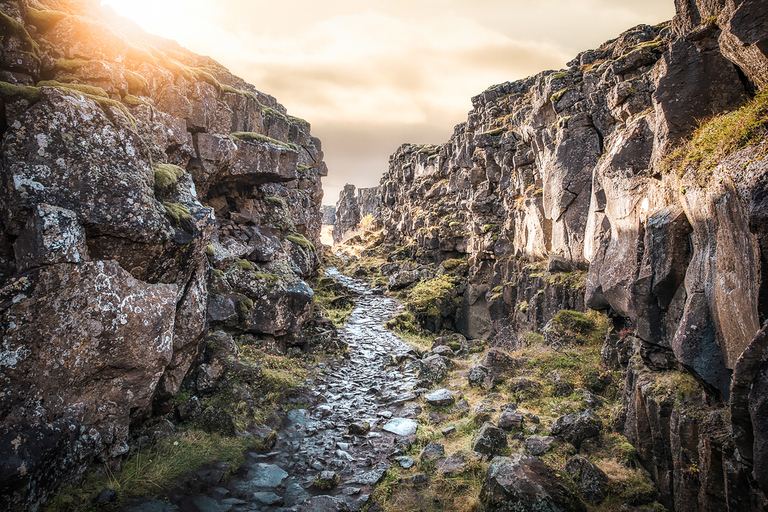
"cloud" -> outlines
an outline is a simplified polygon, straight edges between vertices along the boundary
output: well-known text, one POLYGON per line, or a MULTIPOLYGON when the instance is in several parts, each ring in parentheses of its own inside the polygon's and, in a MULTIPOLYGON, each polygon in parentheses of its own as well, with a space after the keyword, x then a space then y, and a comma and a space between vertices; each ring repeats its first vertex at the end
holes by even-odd
POLYGON ((263 91, 276 97, 292 114, 307 119, 323 142, 330 173, 324 181, 327 203, 335 202, 339 190, 347 180, 363 186, 375 185, 388 163, 388 157, 402 142, 439 143, 447 140, 456 124, 465 120, 471 98, 492 84, 522 78, 547 69, 560 69, 580 51, 596 47, 638 23, 658 23, 674 15, 673 0, 486 0, 327 0, 323 2, 308 0, 216 0, 104 0, 152 32, 175 39, 193 51, 212 56, 263 91))

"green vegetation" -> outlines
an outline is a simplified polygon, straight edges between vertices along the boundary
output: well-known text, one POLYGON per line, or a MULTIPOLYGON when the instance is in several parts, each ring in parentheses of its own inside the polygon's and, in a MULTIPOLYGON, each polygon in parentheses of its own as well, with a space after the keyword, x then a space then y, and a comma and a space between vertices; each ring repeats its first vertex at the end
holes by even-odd
POLYGON ((603 315, 596 311, 591 311, 585 314, 580 312, 569 310, 561 310, 552 318, 552 325, 555 332, 561 337, 570 342, 580 345, 587 345, 598 346, 603 342, 609 326, 607 318, 603 315))
POLYGON ((40 33, 44 33, 47 31, 60 20, 68 16, 66 13, 53 10, 39 10, 28 6, 26 16, 28 22, 36 27, 40 33))
POLYGON ((168 194, 178 181, 186 172, 184 169, 176 165, 167 163, 158 163, 153 166, 156 193, 161 194, 168 194))
POLYGON ((271 196, 272 197, 267 197, 267 202, 271 205, 275 206, 279 208, 284 208, 286 207, 286 203, 283 199, 279 197, 271 196))
POLYGON ((690 138, 670 153, 664 163, 665 171, 676 170, 682 174, 690 168, 695 169, 698 177, 706 180, 719 161, 733 153, 750 145, 757 144, 768 135, 768 91, 763 91, 739 109, 731 112, 718 115, 700 125, 690 138))
POLYGON ((292 143, 288 143, 276 140, 265 135, 253 132, 236 132, 229 134, 231 138, 248 142, 254 142, 270 144, 294 151, 298 151, 298 147, 292 143))
POLYGON ((570 88, 570 86, 563 88, 552 94, 551 98, 550 98, 553 103, 557 103, 570 88))
POLYGON ((16 35, 28 49, 28 53, 39 63, 41 63, 40 56, 40 48, 38 44, 31 36, 23 24, 7 15, 4 11, 0 10, 0 28, 4 34, 12 35, 16 35))
POLYGON ((506 132, 506 130, 503 126, 499 128, 494 129, 484 132, 483 131, 480 135, 498 136, 501 135, 506 132))
POLYGON ((435 335, 422 329, 413 313, 407 311, 398 314, 392 319, 384 323, 385 327, 398 335, 408 344, 422 350, 430 350, 434 342, 435 335))
POLYGON ((253 277, 260 280, 265 281, 268 288, 270 289, 275 286, 280 278, 280 276, 276 274, 268 273, 256 272, 253 273, 253 277))
POLYGON ((246 298, 239 301, 237 307, 237 312, 240 319, 242 322, 248 315, 248 314, 253 307, 253 299, 246 298))
POLYGON ((19 99, 23 100, 30 104, 30 105, 36 103, 40 100, 40 88, 31 86, 21 86, 0 81, 0 99, 7 102, 19 99))
POLYGON ((129 93, 134 94, 140 94, 145 93, 149 89, 149 85, 147 81, 144 77, 137 73, 133 72, 129 70, 123 70, 123 76, 127 83, 129 93))
POLYGON ((566 78, 568 76, 568 72, 566 71, 560 71, 554 73, 550 75, 550 79, 553 80, 557 80, 566 78))
POLYGON ((236 468, 243 462, 245 451, 250 448, 258 449, 262 442, 254 439, 224 437, 195 430, 189 430, 161 440, 150 446, 144 447, 122 464, 121 471, 116 474, 109 472, 105 475, 91 474, 80 486, 67 488, 46 508, 46 512, 72 512, 92 509, 94 497, 104 488, 109 487, 117 491, 120 502, 135 497, 145 497, 154 496, 163 489, 173 484, 177 479, 206 464, 221 461, 227 462, 236 468))
POLYGON ((90 96, 94 96, 107 99, 110 97, 103 88, 83 84, 67 83, 51 80, 47 80, 45 81, 41 81, 37 83, 37 87, 56 87, 70 89, 84 94, 90 96))
POLYGON ((252 92, 240 90, 225 84, 220 84, 220 89, 222 93, 226 92, 227 93, 236 94, 252 100, 258 103, 258 99, 256 95, 252 92))
POLYGON ((325 317, 330 319, 337 328, 341 328, 349 318, 354 307, 354 301, 346 293, 346 289, 334 279, 328 276, 321 275, 316 278, 313 284, 314 296, 316 306, 318 306, 325 317))
POLYGON ((315 246, 307 239, 303 235, 294 232, 287 235, 286 239, 298 245, 304 249, 312 252, 316 252, 315 246))
POLYGON ((178 203, 168 202, 163 202, 162 204, 165 209, 167 215, 171 220, 173 224, 178 226, 184 220, 191 220, 190 210, 185 206, 178 203))
POLYGON ((456 296, 456 283, 454 278, 446 275, 442 275, 420 281, 409 293, 406 302, 406 306, 411 310, 418 314, 426 314, 432 316, 436 316, 440 314, 440 307, 448 303, 452 303, 456 296))
POLYGON ((138 97, 131 95, 127 95, 123 97, 123 103, 127 105, 128 107, 133 108, 142 105, 150 105, 150 103, 138 97))
POLYGON ((235 267, 241 270, 246 271, 251 271, 253 270, 253 266, 251 262, 246 260, 239 260, 234 263, 235 267))
POLYGON ((72 74, 78 71, 79 69, 88 64, 89 61, 81 59, 60 59, 55 62, 54 67, 57 72, 63 72, 67 73, 72 74))

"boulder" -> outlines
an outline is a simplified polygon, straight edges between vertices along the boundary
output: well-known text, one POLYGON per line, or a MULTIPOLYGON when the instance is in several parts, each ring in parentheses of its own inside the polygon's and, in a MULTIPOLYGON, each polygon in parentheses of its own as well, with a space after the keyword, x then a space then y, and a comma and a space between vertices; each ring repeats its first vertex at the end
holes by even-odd
POLYGON ((472 449, 476 452, 492 457, 499 454, 508 447, 506 433, 501 429, 489 422, 485 422, 479 431, 473 436, 472 443, 472 449))
POLYGON ((602 421, 590 408, 582 413, 565 415, 558 418, 554 423, 551 431, 553 436, 558 437, 572 444, 578 449, 583 441, 590 438, 598 436, 603 427, 602 421))
POLYGON ((540 459, 519 454, 510 457, 496 458, 489 467, 479 494, 488 512, 509 512, 535 510, 546 510, 554 512, 586 512, 586 507, 582 500, 557 477, 540 459))
POLYGON ((437 406, 449 406, 455 404, 455 398, 452 392, 448 390, 443 388, 426 394, 424 396, 425 401, 430 405, 437 406))
POLYGON ((592 505, 598 504, 604 500, 607 494, 610 481, 607 475, 599 468, 594 465, 588 460, 580 455, 576 455, 567 461, 565 471, 573 480, 580 492, 586 502, 592 505))

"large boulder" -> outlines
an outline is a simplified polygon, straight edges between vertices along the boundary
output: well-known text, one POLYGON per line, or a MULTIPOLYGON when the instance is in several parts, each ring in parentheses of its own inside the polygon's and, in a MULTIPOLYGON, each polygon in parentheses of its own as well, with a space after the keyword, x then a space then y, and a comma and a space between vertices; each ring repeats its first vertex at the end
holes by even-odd
POLYGON ((496 458, 489 467, 481 489, 480 496, 488 512, 525 512, 537 510, 545 510, 553 512, 583 512, 587 510, 584 503, 573 490, 568 488, 561 479, 544 464, 540 459, 519 454, 510 457, 496 458))

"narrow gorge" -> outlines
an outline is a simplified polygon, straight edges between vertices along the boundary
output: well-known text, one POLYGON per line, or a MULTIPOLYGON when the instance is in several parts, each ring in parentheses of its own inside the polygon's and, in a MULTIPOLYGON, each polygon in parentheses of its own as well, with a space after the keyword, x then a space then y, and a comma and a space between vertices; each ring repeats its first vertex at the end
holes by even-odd
POLYGON ((637 26, 569 61, 566 68, 492 86, 474 98, 469 116, 443 145, 404 144, 392 155, 378 188, 344 187, 335 207, 324 206, 321 179, 329 174, 321 145, 307 122, 215 61, 148 33, 94 0, 0 0, 0 509, 14 511, 118 510, 123 512, 364 511, 761 511, 768 510, 768 76, 768 10, 764 0, 675 0, 677 14, 670 23, 637 26), (333 248, 321 243, 321 230, 333 238, 333 248))

